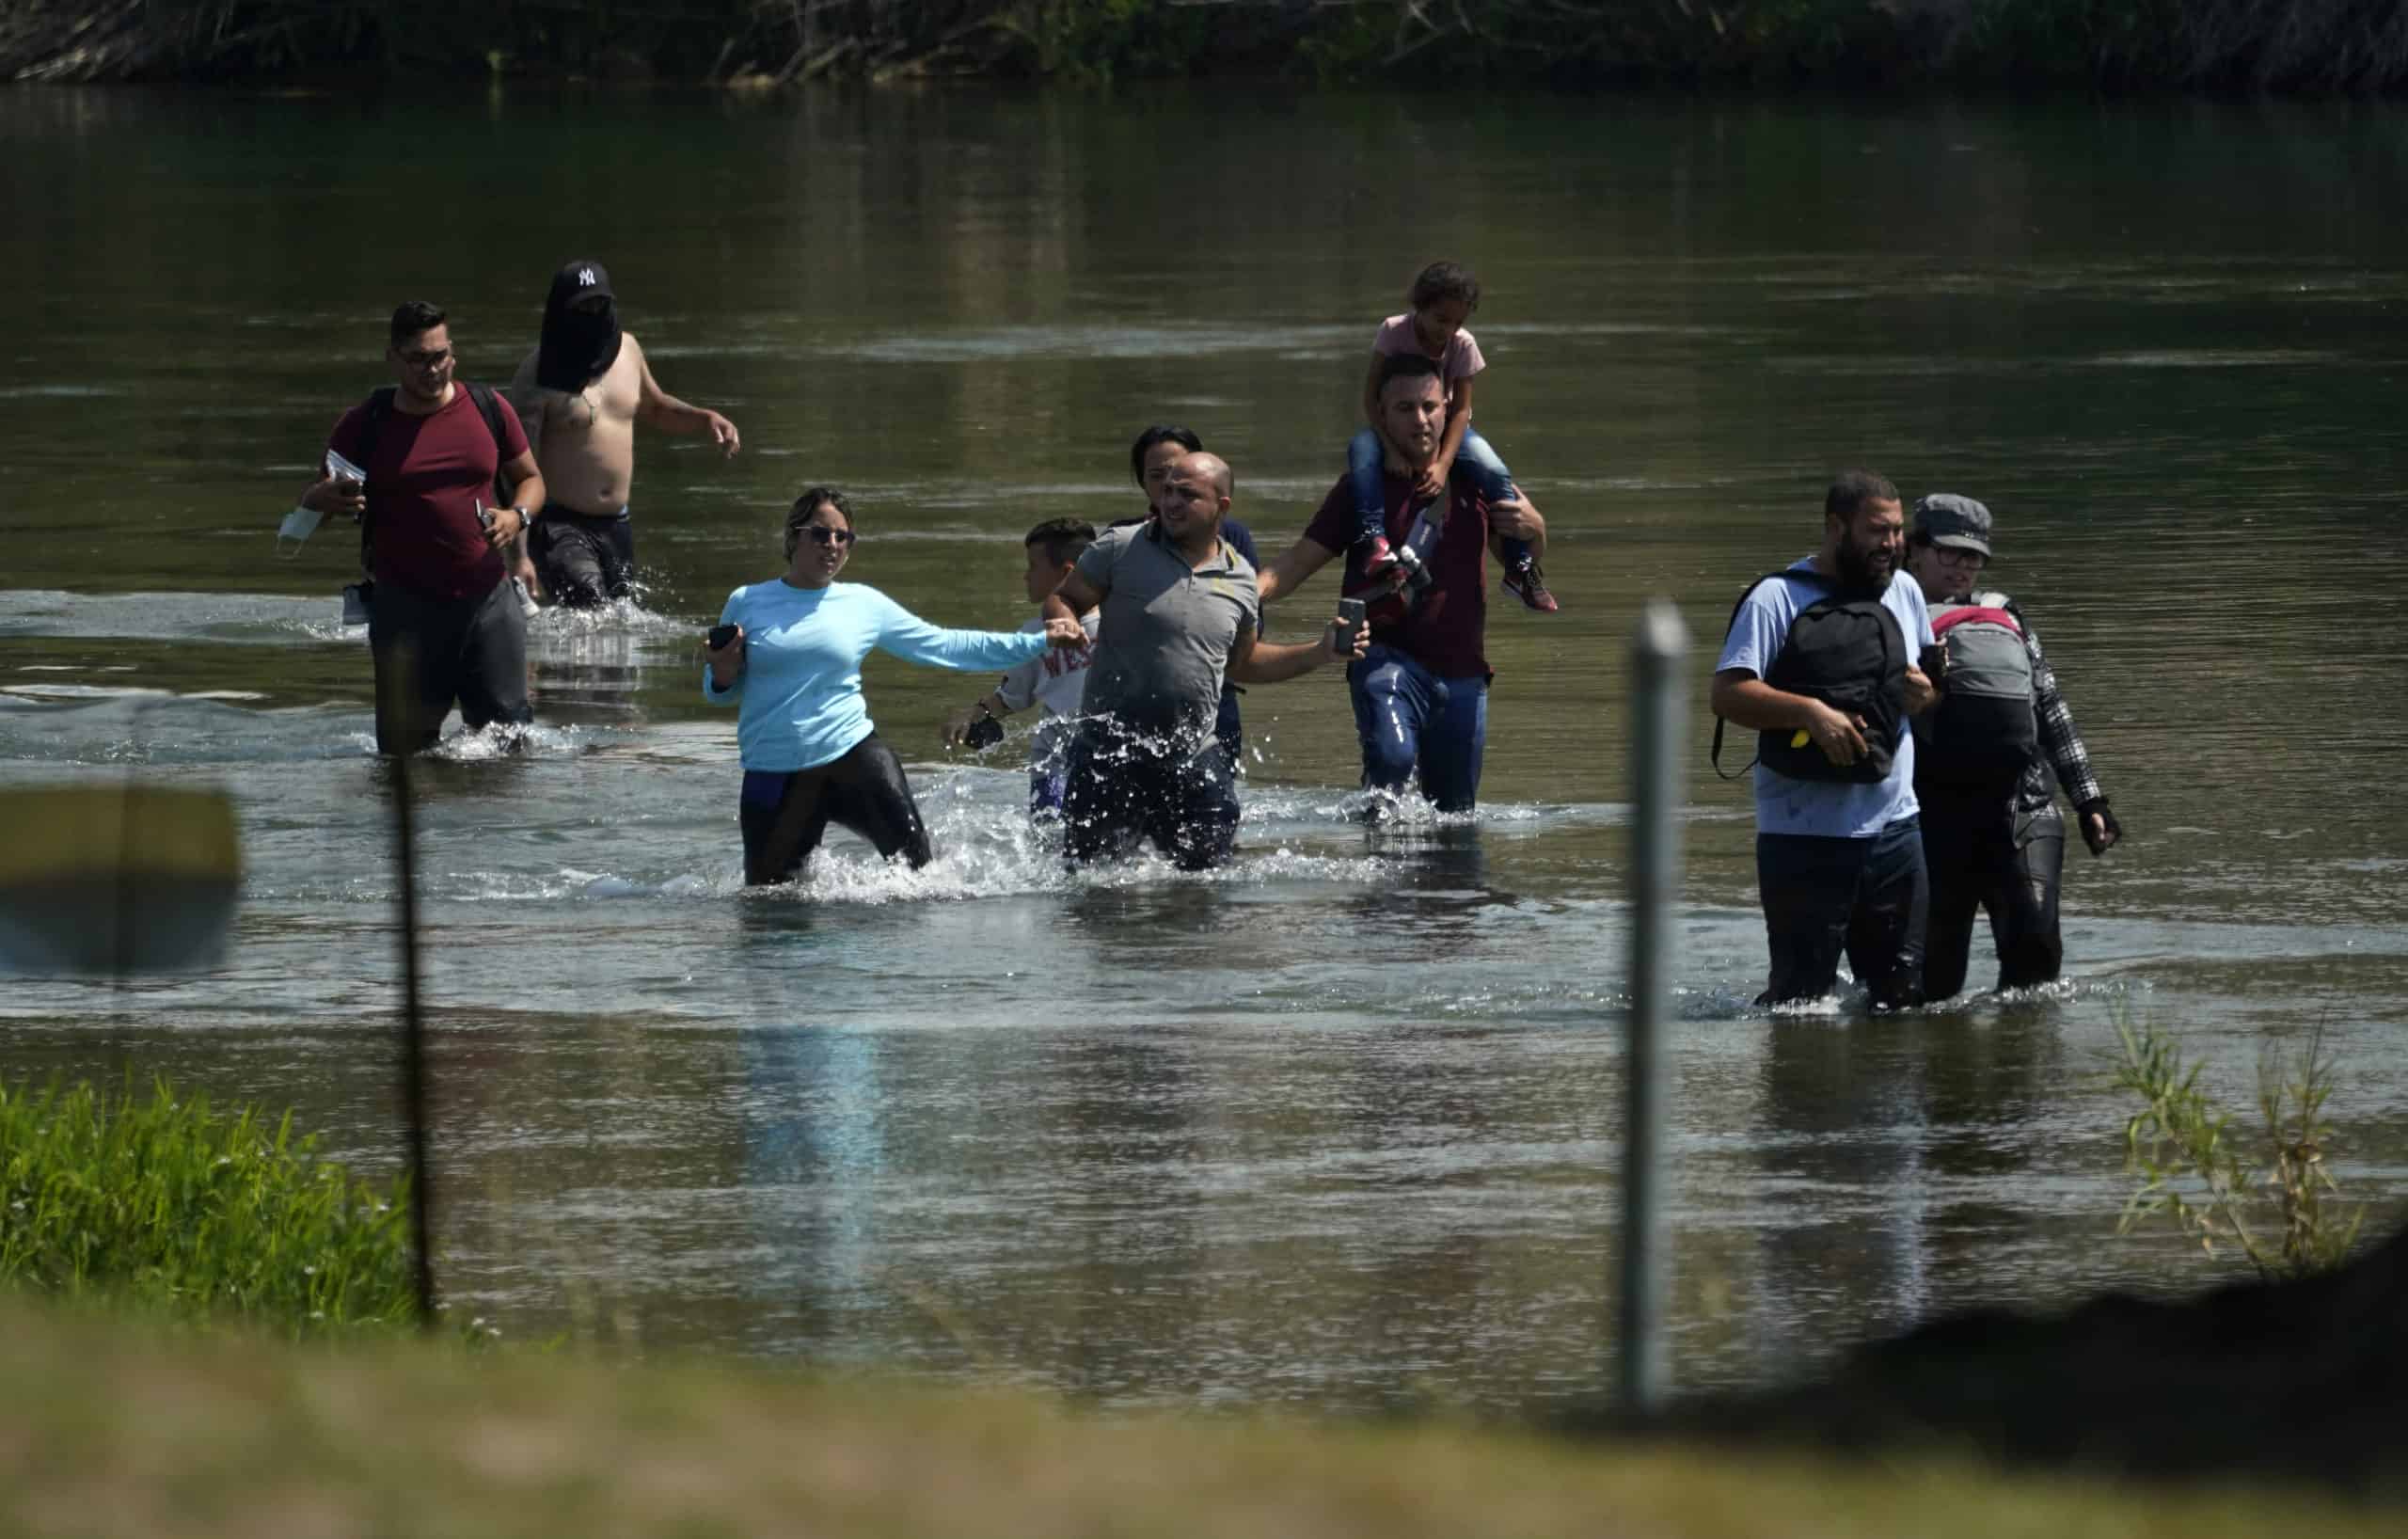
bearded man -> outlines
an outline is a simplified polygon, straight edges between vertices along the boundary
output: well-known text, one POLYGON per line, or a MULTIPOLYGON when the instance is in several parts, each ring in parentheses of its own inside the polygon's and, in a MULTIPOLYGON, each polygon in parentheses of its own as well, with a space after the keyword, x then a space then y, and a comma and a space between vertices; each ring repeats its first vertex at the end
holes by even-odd
POLYGON ((520 364, 508 392, 527 433, 551 497, 516 556, 517 576, 560 605, 590 608, 628 595, 636 565, 628 506, 634 465, 634 427, 638 420, 674 435, 707 435, 726 456, 736 454, 741 442, 736 426, 721 414, 669 396, 655 380, 636 336, 622 329, 608 272, 595 261, 569 262, 554 275, 546 304, 539 346, 520 364))
POLYGON ((1842 953, 1877 1008, 1896 1008, 1920 1001, 1929 892, 1914 784, 1914 738, 1904 719, 1930 708, 1938 695, 1918 664, 1935 642, 1923 589, 1903 569, 1905 516, 1894 486, 1869 471, 1838 476, 1826 494, 1822 548, 1751 587, 1735 609, 1711 688, 1714 714, 1762 735, 1754 776, 1759 882, 1771 961, 1768 987, 1758 1002, 1780 1007, 1831 995, 1842 953))

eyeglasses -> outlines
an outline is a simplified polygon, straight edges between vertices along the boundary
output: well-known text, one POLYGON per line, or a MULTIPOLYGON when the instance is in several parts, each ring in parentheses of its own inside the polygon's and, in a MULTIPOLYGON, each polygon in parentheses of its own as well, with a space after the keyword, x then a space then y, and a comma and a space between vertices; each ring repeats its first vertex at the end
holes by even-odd
POLYGON ((1956 566, 1972 565, 1977 568, 1985 564, 1988 559, 1982 552, 1966 547, 1939 545, 1935 544, 1932 548, 1939 561, 1944 565, 1956 566))
POLYGON ((795 532, 799 536, 807 536, 814 542, 822 546, 849 547, 857 537, 851 531, 820 524, 810 524, 798 527, 795 532))
POLYGON ((410 367, 420 369, 436 369, 451 361, 453 356, 452 350, 446 349, 441 351, 403 353, 399 355, 401 361, 410 367))

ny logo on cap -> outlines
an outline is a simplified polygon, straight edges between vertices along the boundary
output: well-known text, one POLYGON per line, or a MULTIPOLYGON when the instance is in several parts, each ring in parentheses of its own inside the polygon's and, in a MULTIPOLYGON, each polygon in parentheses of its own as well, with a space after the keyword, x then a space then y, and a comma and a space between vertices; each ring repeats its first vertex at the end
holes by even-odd
POLYGON ((596 280, 595 276, 592 267, 580 268, 578 275, 578 281, 580 287, 595 285, 596 280))

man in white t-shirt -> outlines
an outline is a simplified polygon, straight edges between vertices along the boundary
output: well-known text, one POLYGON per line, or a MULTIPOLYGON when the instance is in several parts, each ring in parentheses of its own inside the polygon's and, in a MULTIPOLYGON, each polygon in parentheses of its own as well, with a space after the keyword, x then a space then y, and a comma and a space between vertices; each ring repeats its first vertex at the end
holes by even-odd
POLYGON ((1938 696, 1918 663, 1934 640, 1923 590, 1903 569, 1905 517, 1897 493, 1886 479, 1862 470, 1837 477, 1827 493, 1821 550, 1751 587, 1735 612, 1712 684, 1711 709, 1727 722, 1766 735, 1754 773, 1758 872, 1771 960, 1769 984, 1759 1003, 1782 1006, 1832 994, 1842 951, 1877 1008, 1919 1002, 1929 896, 1914 785, 1914 740, 1905 720, 1930 707, 1938 696), (1803 661, 1855 655, 1849 648, 1825 649, 1825 633, 1843 628, 1870 640, 1868 665, 1822 677, 1803 661))
MULTIPOLYGON (((985 748, 1002 739, 1001 719, 1037 704, 1043 715, 1032 738, 1030 763, 1030 813, 1039 822, 1058 820, 1061 813, 1068 745, 1072 723, 1079 714, 1101 612, 1092 607, 1079 617, 1088 638, 1088 645, 1053 650, 1010 670, 989 695, 950 714, 943 733, 949 745, 985 748)), ((1032 604, 1042 605, 1098 536, 1092 525, 1083 520, 1057 517, 1038 524, 1025 535, 1025 591, 1032 604)), ((1041 616, 1022 626, 1023 632, 1044 629, 1041 616)))

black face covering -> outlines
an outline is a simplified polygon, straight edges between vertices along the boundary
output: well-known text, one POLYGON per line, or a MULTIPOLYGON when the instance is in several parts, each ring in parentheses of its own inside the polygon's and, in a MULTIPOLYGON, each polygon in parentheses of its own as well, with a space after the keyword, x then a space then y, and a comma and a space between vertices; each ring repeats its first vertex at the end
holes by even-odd
POLYGON ((580 390, 610 368, 620 353, 622 335, 607 272, 597 262, 571 262, 555 274, 546 304, 537 367, 537 385, 546 389, 572 392, 580 390), (598 295, 605 301, 600 314, 585 314, 571 308, 580 300, 598 295))

